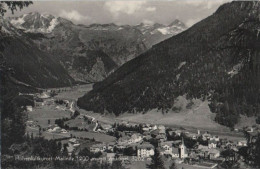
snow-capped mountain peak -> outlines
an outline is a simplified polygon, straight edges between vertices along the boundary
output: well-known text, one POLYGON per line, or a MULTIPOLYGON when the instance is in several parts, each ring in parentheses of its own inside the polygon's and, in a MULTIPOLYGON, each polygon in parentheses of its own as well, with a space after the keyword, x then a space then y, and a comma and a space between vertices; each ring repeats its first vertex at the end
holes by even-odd
POLYGON ((177 19, 175 19, 172 23, 168 25, 169 27, 176 26, 186 27, 184 23, 177 19))
POLYGON ((57 17, 47 14, 41 14, 37 12, 30 12, 32 13, 25 14, 18 17, 10 17, 9 20, 15 27, 26 30, 26 32, 35 32, 48 33, 52 32, 52 31, 58 23, 57 17))

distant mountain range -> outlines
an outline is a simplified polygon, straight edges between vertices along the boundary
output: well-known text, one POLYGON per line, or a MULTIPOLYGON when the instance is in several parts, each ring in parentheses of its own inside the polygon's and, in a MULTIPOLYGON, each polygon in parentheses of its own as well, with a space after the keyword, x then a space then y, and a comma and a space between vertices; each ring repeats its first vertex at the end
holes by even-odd
POLYGON ((40 50, 51 55, 56 60, 70 73, 68 74, 77 81, 94 82, 101 81, 120 66, 130 60, 134 58, 153 46, 153 45, 162 41, 185 30, 186 26, 180 21, 176 20, 169 25, 156 24, 150 25, 142 23, 134 26, 126 25, 104 24, 80 25, 76 25, 70 21, 64 18, 41 14, 36 12, 32 12, 18 17, 11 17, 7 19, 13 26, 22 31, 37 45, 40 50))
MULTIPOLYGON (((252 1, 243 2, 241 1, 235 1, 221 5, 214 14, 199 22, 185 31, 162 42, 161 42, 139 56, 123 65, 102 82, 95 84, 93 90, 78 100, 78 105, 87 110, 97 112, 109 112, 118 115, 125 112, 145 112, 152 109, 159 109, 165 112, 170 109, 174 109, 173 104, 178 96, 185 96, 189 99, 194 98, 206 99, 210 101, 210 105, 211 111, 217 113, 215 120, 219 123, 227 126, 232 127, 238 122, 240 113, 249 116, 255 116, 260 115, 260 42, 259 34, 260 26, 259 16, 260 14, 260 2, 252 1)), ((159 31, 169 30, 167 28, 157 29, 159 31)))

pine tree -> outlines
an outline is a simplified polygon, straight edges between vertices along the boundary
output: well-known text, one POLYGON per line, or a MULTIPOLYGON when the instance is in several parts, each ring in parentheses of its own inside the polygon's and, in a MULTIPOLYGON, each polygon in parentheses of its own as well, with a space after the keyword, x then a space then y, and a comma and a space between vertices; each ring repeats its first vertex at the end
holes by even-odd
POLYGON ((255 153, 256 151, 255 160, 254 161, 256 166, 260 167, 260 159, 259 161, 260 157, 260 134, 258 134, 255 144, 255 153))
POLYGON ((64 156, 68 156, 68 149, 67 151, 68 144, 63 144, 63 150, 62 155, 64 156))
POLYGON ((177 167, 174 161, 171 166, 170 165, 169 169, 177 169, 177 167))
POLYGON ((21 9, 20 10, 24 8, 24 7, 28 7, 29 5, 33 3, 34 2, 28 1, 19 1, 21 2, 15 1, 4 1, 0 2, 0 13, 3 17, 4 15, 7 11, 6 7, 7 8, 13 13, 14 13, 14 11, 17 11, 17 9, 21 9))
POLYGON ((147 168, 154 169, 165 169, 163 160, 162 159, 160 155, 160 153, 158 149, 156 147, 154 155, 150 158, 152 158, 151 164, 149 164, 148 163, 147 168))
POLYGON ((96 169, 100 168, 100 165, 96 162, 98 161, 93 161, 92 163, 91 161, 90 169, 96 169))
POLYGON ((113 161, 111 168, 114 169, 124 169, 124 168, 121 161, 113 161))

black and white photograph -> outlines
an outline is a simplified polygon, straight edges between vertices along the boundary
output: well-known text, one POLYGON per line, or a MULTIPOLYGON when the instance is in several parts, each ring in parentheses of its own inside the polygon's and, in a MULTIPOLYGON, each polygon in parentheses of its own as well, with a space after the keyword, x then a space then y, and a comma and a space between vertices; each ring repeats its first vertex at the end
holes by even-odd
POLYGON ((260 169, 260 1, 215 0, 57 0, 32 1, 0 1, 0 67, 1 165, 1 169, 260 169))

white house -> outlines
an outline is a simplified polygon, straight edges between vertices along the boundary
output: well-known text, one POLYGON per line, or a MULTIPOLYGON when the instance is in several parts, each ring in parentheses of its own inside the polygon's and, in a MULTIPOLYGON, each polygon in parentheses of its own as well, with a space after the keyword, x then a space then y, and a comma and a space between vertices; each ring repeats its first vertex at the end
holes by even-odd
POLYGON ((112 151, 113 151, 115 144, 114 142, 111 142, 107 144, 107 150, 112 151))
POLYGON ((242 147, 247 146, 247 141, 245 140, 240 140, 242 141, 238 141, 237 146, 238 146, 242 147))
POLYGON ((146 158, 154 155, 154 149, 153 145, 152 145, 148 143, 144 143, 138 146, 137 147, 137 156, 139 157, 146 158))
POLYGON ((211 134, 210 134, 206 132, 206 134, 205 132, 202 136, 202 139, 205 141, 210 139, 211 138, 211 134))
POLYGON ((48 128, 48 132, 52 132, 59 133, 61 132, 61 128, 57 126, 52 126, 49 130, 48 128))
POLYGON ((163 142, 159 143, 160 148, 162 149, 161 154, 170 154, 171 155, 172 154, 172 150, 173 146, 171 145, 173 145, 173 141, 165 141, 167 142, 163 142))
POLYGON ((144 132, 150 131, 151 128, 147 126, 143 126, 142 129, 144 132))
POLYGON ((30 112, 34 111, 33 110, 32 106, 26 106, 26 110, 30 112))
POLYGON ((104 152, 107 148, 108 147, 104 144, 94 144, 96 145, 92 145, 90 148, 90 152, 96 153, 99 152, 104 152))
POLYGON ((217 141, 215 140, 209 140, 208 143, 208 148, 212 149, 210 148, 216 148, 217 146, 217 141))
POLYGON ((50 96, 45 92, 41 93, 38 97, 38 98, 45 99, 49 98, 50 96))
POLYGON ((199 145, 198 150, 199 150, 204 153, 204 157, 206 154, 208 156, 209 154, 210 158, 218 158, 220 155, 220 151, 216 149, 212 149, 208 148, 208 146, 199 145))
POLYGON ((209 138, 211 139, 209 140, 214 140, 218 142, 219 140, 220 142, 220 138, 217 136, 213 136, 209 138))
POLYGON ((158 128, 157 125, 152 125, 150 126, 151 130, 156 130, 158 128))
POLYGON ((133 134, 129 140, 128 141, 129 144, 133 143, 137 143, 143 140, 142 136, 139 134, 133 134))
POLYGON ((175 133, 176 135, 181 136, 182 131, 178 130, 176 130, 175 133))
POLYGON ((161 125, 159 125, 158 128, 160 133, 164 133, 165 135, 165 130, 166 130, 165 126, 161 125))

